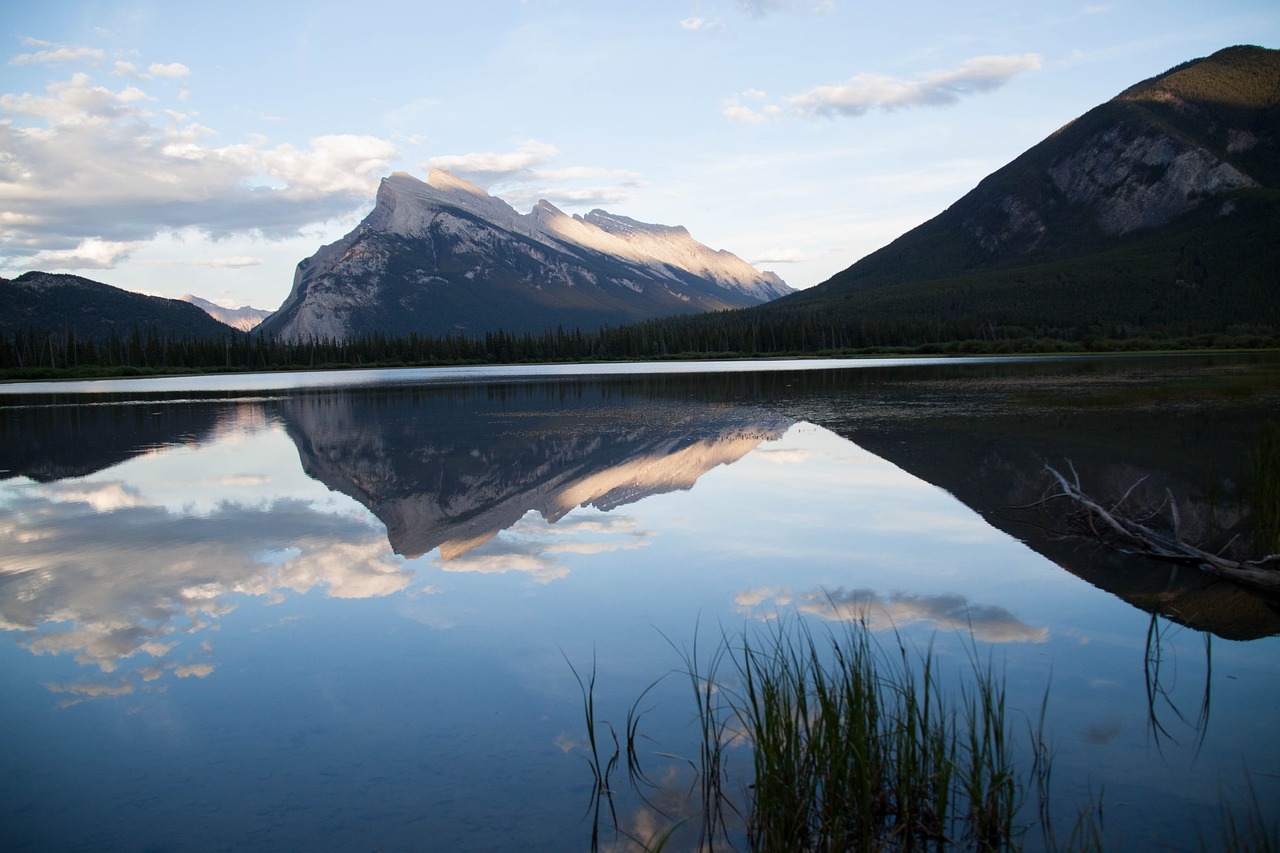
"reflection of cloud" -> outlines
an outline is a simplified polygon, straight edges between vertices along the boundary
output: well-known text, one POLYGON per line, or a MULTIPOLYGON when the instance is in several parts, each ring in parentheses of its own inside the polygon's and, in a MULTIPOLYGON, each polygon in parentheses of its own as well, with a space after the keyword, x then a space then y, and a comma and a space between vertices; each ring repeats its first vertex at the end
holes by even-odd
POLYGON ((90 483, 72 482, 50 483, 42 488, 42 493, 51 500, 74 503, 79 502, 86 503, 98 512, 107 512, 121 508, 143 506, 146 502, 140 492, 134 487, 118 482, 90 483))
MULTIPOLYGON (((74 654, 78 662, 112 673, 123 661, 142 655, 155 659, 169 655, 177 646, 176 635, 197 632, 234 607, 237 595, 268 596, 286 590, 303 593, 320 586, 335 599, 384 596, 406 588, 412 577, 388 551, 380 532, 362 518, 319 512, 303 501, 285 500, 249 507, 223 501, 208 512, 180 512, 137 503, 132 490, 113 483, 101 485, 59 484, 20 490, 0 512, 0 534, 6 541, 6 558, 0 569, 0 628, 25 633, 22 645, 35 654, 74 654)), ((205 677, 214 670, 211 663, 168 665, 178 677, 205 677)), ((147 662, 138 669, 143 680, 155 680, 160 669, 147 662)))
POLYGON ((789 592, 783 589, 774 587, 762 587, 739 592, 734 598, 734 603, 741 608, 748 609, 759 606, 772 598, 774 606, 789 606, 792 600, 789 592))
POLYGON ((1089 744, 1102 746, 1107 744, 1122 732, 1122 726, 1119 722, 1113 721, 1106 723, 1096 723, 1089 726, 1083 734, 1084 740, 1089 744))
POLYGON ((46 682, 44 686, 51 692, 57 694, 68 694, 70 698, 63 699, 58 702, 58 707, 65 708, 93 699, 117 697, 132 694, 135 688, 133 684, 127 680, 123 679, 118 684, 87 683, 68 683, 46 682))
MULTIPOLYGON (((796 596, 797 610, 830 621, 863 621, 873 631, 890 630, 921 622, 932 622, 943 628, 970 630, 976 639, 986 642, 1019 642, 1042 643, 1048 640, 1048 628, 1028 626, 1005 608, 994 605, 971 604, 966 597, 958 594, 918 595, 902 593, 882 595, 870 589, 830 590, 818 589, 796 596)), ((734 602, 744 609, 759 607, 770 601, 775 608, 791 603, 789 592, 763 588, 739 593, 734 602)), ((758 618, 771 618, 773 614, 763 613, 758 618)))
POLYGON ((813 451, 809 449, 774 449, 766 448, 757 451, 755 458, 773 464, 800 464, 808 461, 813 455, 813 451))
POLYGON ((906 507, 894 506, 893 510, 873 513, 870 517, 870 524, 878 531, 917 534, 925 530, 932 539, 950 542, 979 543, 1001 541, 1005 535, 986 522, 981 516, 974 513, 959 513, 949 510, 923 510, 906 507))
POLYGON ((52 693, 67 693, 86 697, 115 696, 126 695, 133 692, 134 686, 128 682, 123 680, 117 685, 69 683, 46 683, 45 687, 52 693))
POLYGON ((214 664, 206 663, 183 665, 174 667, 174 674, 179 678, 187 678, 191 677, 202 678, 206 677, 212 673, 216 668, 214 664))
POLYGON ((598 555, 647 546, 649 534, 639 529, 636 520, 623 516, 567 516, 555 524, 547 523, 534 511, 530 511, 515 525, 488 538, 483 544, 464 550, 441 548, 441 568, 450 572, 470 572, 496 574, 522 571, 543 584, 566 577, 570 570, 555 555, 598 555))
POLYGON ((243 474, 239 475, 226 475, 206 478, 205 482, 210 484, 244 486, 257 486, 264 485, 270 482, 270 478, 264 475, 256 475, 243 474))

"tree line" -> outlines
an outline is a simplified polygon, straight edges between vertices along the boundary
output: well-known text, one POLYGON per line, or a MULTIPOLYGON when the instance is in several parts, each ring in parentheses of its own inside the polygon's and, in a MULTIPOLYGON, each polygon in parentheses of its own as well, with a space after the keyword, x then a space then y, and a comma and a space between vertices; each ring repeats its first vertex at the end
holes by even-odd
POLYGON ((797 311, 785 314, 743 311, 664 318, 588 331, 560 327, 539 334, 498 330, 474 335, 462 334, 393 336, 377 332, 340 340, 321 338, 290 342, 251 333, 235 333, 213 338, 168 334, 154 326, 99 338, 78 338, 73 331, 30 327, 0 337, 0 373, 11 378, 50 375, 130 374, 394 366, 417 366, 815 355, 1055 352, 1229 347, 1256 348, 1280 346, 1275 329, 1235 327, 1208 333, 1192 329, 1135 327, 1121 323, 1033 329, 962 318, 931 322, 857 319, 797 311))

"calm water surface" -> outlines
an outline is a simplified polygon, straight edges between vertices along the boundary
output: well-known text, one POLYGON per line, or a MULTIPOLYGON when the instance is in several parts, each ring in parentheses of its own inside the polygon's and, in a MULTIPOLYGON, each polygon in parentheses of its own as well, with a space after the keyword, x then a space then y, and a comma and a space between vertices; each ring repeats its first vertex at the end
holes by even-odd
MULTIPOLYGON (((689 781, 681 759, 696 749, 691 697, 680 654, 784 616, 823 625, 860 611, 885 644, 932 645, 941 670, 960 677, 975 652, 1004 672, 1019 731, 1048 697, 1055 808, 1065 824, 1100 791, 1111 849, 1215 848, 1219 802, 1242 803, 1250 783, 1272 821, 1279 810, 1280 608, 1240 587, 1047 534, 1050 514, 1024 509, 1044 493, 1044 463, 1074 467, 1099 496, 1178 502, 1184 532, 1208 543, 1251 537, 1256 515, 1248 503, 1259 439, 1280 414, 1280 361, 1270 355, 1159 358, 800 362, 356 372, 0 387, 0 726, 0 850, 588 850, 593 835, 581 694, 573 671, 595 668, 597 713, 617 726, 646 686, 644 766, 667 785, 649 798, 674 814, 689 781)), ((617 820, 627 832, 651 838, 669 819, 620 791, 617 820)), ((745 747, 730 749, 731 766, 748 766, 745 747)), ((607 822, 602 843, 627 849, 607 822)), ((692 830, 668 847, 689 849, 692 830)))

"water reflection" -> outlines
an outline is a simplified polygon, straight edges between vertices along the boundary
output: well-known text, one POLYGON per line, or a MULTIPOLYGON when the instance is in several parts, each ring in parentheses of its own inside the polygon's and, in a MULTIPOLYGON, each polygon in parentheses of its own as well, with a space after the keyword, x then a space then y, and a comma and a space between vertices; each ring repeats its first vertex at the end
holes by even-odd
MULTIPOLYGON (((973 641, 993 645, 1010 672, 1011 698, 1033 713, 1054 670, 1053 716, 1065 755, 1060 778, 1080 791, 1101 780, 1137 813, 1129 827, 1181 819, 1188 789, 1176 744, 1157 768, 1144 755, 1150 710, 1184 744, 1175 709, 1192 723, 1210 677, 1170 665, 1204 653, 1195 632, 1162 631, 1158 672, 1142 663, 1149 618, 1129 603, 1242 639, 1276 632, 1267 602, 1132 569, 1123 559, 1031 534, 991 511, 1026 501, 1046 453, 1070 456, 1086 476, 1125 482, 1137 470, 1178 494, 1202 495, 1197 512, 1221 523, 1234 505, 1221 478, 1207 482, 1140 445, 1179 442, 1197 466, 1220 452, 1149 424, 1010 394, 1001 377, 964 376, 954 389, 928 369, 868 378, 838 371, 467 386, 304 389, 270 396, 96 400, 93 405, 0 407, 0 624, 13 642, 0 649, 9 696, 0 713, 9 730, 33 733, 0 766, 0 848, 179 847, 414 849, 428 836, 446 849, 564 849, 583 810, 579 698, 564 659, 600 661, 602 703, 627 703, 673 666, 672 649, 700 625, 723 627, 797 610, 815 619, 859 618, 913 642, 937 642, 940 666, 963 660, 973 641), (223 824, 192 842, 190 814, 217 814, 223 824), (72 743, 54 760, 30 743, 72 743), (73 811, 80 823, 39 821, 36 816, 73 811)), ((1214 713, 1202 757, 1233 774, 1245 755, 1275 756, 1275 742, 1256 712, 1275 703, 1275 658, 1266 642, 1214 645, 1214 713)), ((675 701, 645 717, 656 741, 678 751, 687 741, 687 707, 675 701)), ((618 815, 636 837, 652 839, 664 824, 629 806, 618 815)), ((1235 411, 1196 421, 1220 441, 1239 432, 1235 411)), ((688 778, 658 779, 675 802, 688 778)))
MULTIPOLYGON (((504 390, 465 388, 394 394, 378 391, 297 395, 282 404, 282 417, 308 475, 368 507, 385 524, 391 547, 398 554, 414 557, 439 549, 442 560, 455 561, 534 511, 553 524, 577 507, 591 506, 606 512, 656 494, 689 489, 707 470, 736 461, 765 441, 776 440, 794 420, 762 410, 700 402, 629 404, 611 402, 605 386, 556 386, 504 390)), ((475 570, 492 570, 492 559, 470 561, 475 570)), ((537 555, 511 553, 509 560, 537 559, 537 555)))
POLYGON ((831 622, 862 623, 873 632, 893 631, 924 622, 947 631, 966 631, 979 641, 989 643, 1045 643, 1049 636, 1049 628, 1029 626, 1003 606, 971 603, 965 596, 956 594, 918 594, 899 592, 884 594, 872 589, 819 588, 796 595, 788 591, 766 588, 746 591, 735 596, 735 603, 757 619, 774 619, 780 611, 791 609, 831 622))
MULTIPOLYGON (((8 431, 28 437, 5 447, 11 478, 20 471, 37 482, 14 483, 0 513, 7 546, 0 582, 0 621, 34 655, 67 655, 114 678, 106 681, 49 684, 68 703, 156 688, 169 678, 205 677, 216 669, 206 632, 248 596, 273 600, 318 589, 330 598, 365 599, 407 592, 426 565, 451 573, 520 574, 543 583, 567 577, 570 559, 599 558, 649 547, 655 531, 618 509, 653 496, 689 490, 708 472, 754 454, 766 477, 802 468, 826 469, 819 446, 780 442, 796 421, 761 407, 673 393, 622 395, 614 384, 590 384, 319 391, 253 401, 119 401, 80 409, 27 407, 5 419, 8 431), (327 500, 289 480, 281 429, 297 453, 303 473, 330 490, 327 500), (373 516, 333 499, 339 494, 352 498, 373 516)), ((855 606, 869 608, 876 628, 924 622, 947 629, 965 628, 990 641, 1044 642, 1048 628, 1025 625, 1004 607, 972 603, 964 595, 838 590, 795 594, 758 590, 738 594, 737 604, 797 605, 824 618, 841 618, 855 606)), ((941 540, 982 544, 991 530, 978 519, 907 499, 877 505, 860 520, 882 537, 927 526, 941 540)), ((891 467, 857 462, 858 487, 888 497, 905 483, 891 467)), ((749 544, 752 558, 796 559, 804 553, 788 531, 780 528, 785 547, 774 550, 757 534, 749 544)), ((838 474, 832 488, 844 492, 846 475, 838 474)))
POLYGON ((821 424, 920 478, 944 488, 996 527, 1023 541, 1066 570, 1142 610, 1229 639, 1244 640, 1280 634, 1280 605, 1272 598, 1194 570, 1157 563, 1065 535, 1056 518, 1040 505, 1049 484, 1045 464, 1073 468, 1092 495, 1107 503, 1128 494, 1127 504, 1138 517, 1172 502, 1177 505, 1181 535, 1209 550, 1251 543, 1255 525, 1249 496, 1258 444, 1280 414, 1280 379, 1273 360, 1252 367, 1249 359, 1131 359, 1084 364, 974 365, 948 371, 936 367, 852 378, 842 389, 816 375, 798 377, 784 406, 796 416, 821 424))

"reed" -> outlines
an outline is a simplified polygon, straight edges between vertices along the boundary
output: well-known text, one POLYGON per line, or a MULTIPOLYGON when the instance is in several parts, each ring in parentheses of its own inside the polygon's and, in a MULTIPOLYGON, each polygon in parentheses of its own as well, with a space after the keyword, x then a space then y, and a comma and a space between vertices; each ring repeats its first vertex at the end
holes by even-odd
POLYGON ((824 637, 816 637, 804 623, 782 621, 754 637, 745 635, 734 657, 734 679, 740 688, 724 706, 752 745, 753 780, 746 809, 748 842, 752 850, 941 850, 958 841, 971 850, 1005 849, 1015 840, 1015 818, 1024 791, 1014 771, 1003 684, 989 665, 974 664, 972 686, 963 689, 958 703, 950 699, 939 680, 931 648, 915 655, 899 642, 897 654, 883 653, 862 622, 852 622, 824 637))
POLYGON ((1267 422, 1251 458, 1252 467, 1249 493, 1255 516, 1255 550, 1263 556, 1280 552, 1280 427, 1274 422, 1267 422))
MULTIPOLYGON (((1015 736, 1017 715, 1007 706, 1004 675, 972 645, 957 688, 945 683, 932 649, 909 649, 900 637, 889 650, 877 642, 863 620, 851 620, 817 633, 801 618, 782 618, 732 638, 725 634, 705 660, 697 646, 680 652, 693 695, 697 759, 657 753, 688 765, 696 775, 686 816, 647 841, 623 833, 634 850, 653 851, 666 847, 678 828, 693 824, 699 833, 692 850, 745 849, 753 851, 1002 851, 1029 848, 1051 851, 1101 851, 1104 847, 1102 791, 1080 808, 1064 839, 1053 830, 1050 799, 1053 754, 1045 735, 1047 688, 1037 718, 1026 718, 1026 737, 1015 736), (749 771, 730 766, 737 743, 749 747, 749 771)), ((1220 849, 1280 853, 1276 825, 1254 796, 1250 808, 1222 807, 1219 823, 1220 849)), ((591 764, 598 797, 613 803, 608 781, 619 753, 602 761, 596 746, 592 677, 581 679, 591 764)), ((625 754, 632 786, 653 785, 639 767, 639 701, 628 711, 625 754)))

